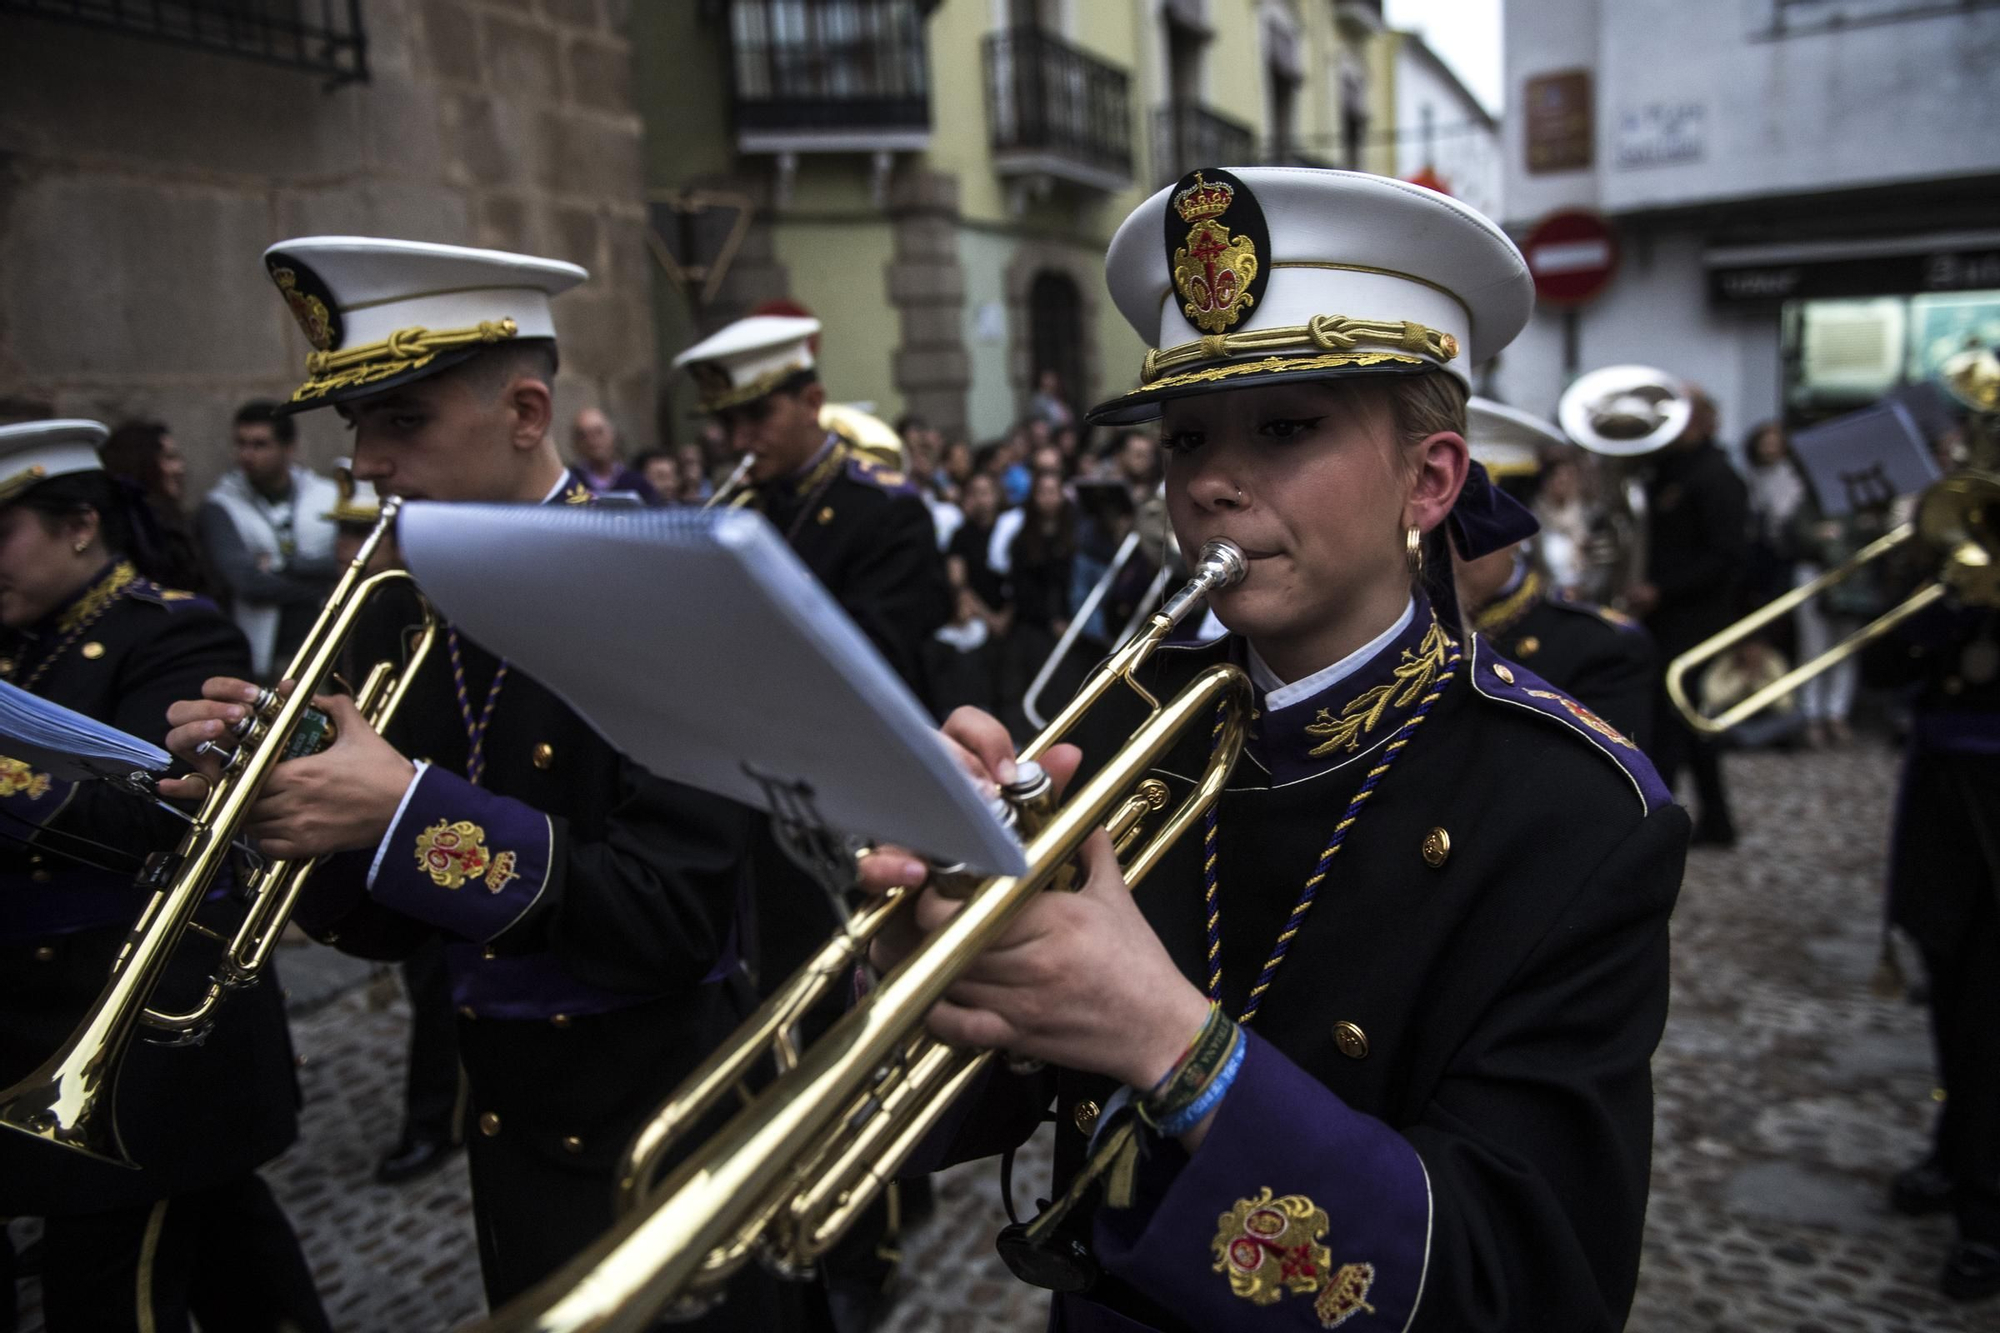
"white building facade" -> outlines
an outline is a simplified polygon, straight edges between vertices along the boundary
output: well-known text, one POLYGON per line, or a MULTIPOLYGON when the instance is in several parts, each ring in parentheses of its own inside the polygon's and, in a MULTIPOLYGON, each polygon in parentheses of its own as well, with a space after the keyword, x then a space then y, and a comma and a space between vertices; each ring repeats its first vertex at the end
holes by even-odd
POLYGON ((1416 33, 1398 33, 1393 57, 1395 174, 1404 180, 1427 178, 1446 189, 1450 194, 1496 220, 1504 216, 1500 131, 1496 120, 1416 33))
POLYGON ((2000 103, 2000 2, 1941 5, 1928 0, 1506 0, 1507 111, 1503 133, 1505 220, 1518 240, 1552 212, 1580 207, 1604 214, 1618 239, 1619 265, 1603 295, 1572 315, 1544 307, 1492 373, 1491 389, 1519 407, 1547 414, 1574 373, 1625 360, 1658 364, 1704 385, 1718 402, 1728 443, 1769 417, 1806 422, 1866 403, 1926 376, 1942 356, 1974 339, 2000 345, 2000 140, 1990 132, 1991 109, 2000 103))

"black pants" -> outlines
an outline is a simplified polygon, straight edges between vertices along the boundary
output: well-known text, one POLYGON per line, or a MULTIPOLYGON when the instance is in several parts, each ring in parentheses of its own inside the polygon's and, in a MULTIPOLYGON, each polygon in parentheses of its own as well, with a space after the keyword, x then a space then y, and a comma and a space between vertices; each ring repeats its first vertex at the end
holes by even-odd
POLYGON ((434 936, 400 965, 411 1012, 411 1024, 402 1140, 405 1144, 420 1140, 451 1143, 459 1138, 460 1069, 455 1014, 442 936, 434 936))
POLYGON ((1940 1080, 1947 1094, 1936 1125, 1936 1158, 1957 1189, 1955 1207, 1963 1237, 2000 1245, 2000 908, 1987 896, 1975 910, 1966 930, 1949 952, 1927 948, 1923 953, 1929 980, 1931 1016, 1940 1080))
MULTIPOLYGON (((1672 791, 1683 766, 1692 770, 1697 791, 1696 835, 1733 837, 1735 830, 1722 775, 1720 744, 1693 731, 1671 701, 1662 684, 1655 697, 1655 713, 1653 759, 1662 780, 1672 791)), ((1663 648, 1661 660, 1672 660, 1663 648)))
POLYGON ((49 1333, 109 1333, 146 1328, 159 1333, 188 1333, 191 1315, 207 1333, 331 1333, 308 1267, 290 1223, 260 1176, 253 1171, 228 1183, 148 1204, 95 1213, 46 1218, 42 1282, 45 1326, 49 1333))

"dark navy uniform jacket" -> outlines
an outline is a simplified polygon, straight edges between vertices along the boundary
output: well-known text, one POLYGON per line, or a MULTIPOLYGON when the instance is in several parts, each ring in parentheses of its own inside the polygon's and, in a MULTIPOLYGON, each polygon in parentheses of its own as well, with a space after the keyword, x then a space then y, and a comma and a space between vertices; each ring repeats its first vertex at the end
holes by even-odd
MULTIPOLYGON (((797 476, 776 479, 758 488, 752 500, 923 704, 930 706, 924 648, 950 614, 949 588, 928 509, 906 477, 856 453, 835 437, 797 476)), ((755 859, 758 981, 767 989, 791 973, 836 927, 837 921, 821 887, 781 851, 767 831, 756 840, 755 859)))
POLYGON ((948 582, 929 511, 906 477, 852 450, 836 438, 799 476, 777 479, 758 488, 752 500, 915 693, 929 704, 922 654, 933 633, 949 619, 951 608, 948 582))
MULTIPOLYGON (((64 1042, 109 979, 111 966, 147 900, 133 882, 148 852, 173 849, 186 825, 131 794, 99 783, 71 784, 9 758, 0 763, 0 1074, 0 1084, 11 1084, 36 1068, 64 1042)), ((99 1163, 10 1131, 0 1133, 0 1216, 65 1214, 128 1206, 227 1181, 275 1157, 296 1139, 297 1086, 280 985, 271 977, 232 996, 204 1045, 170 1049, 134 1039, 117 1074, 117 1118, 127 1151, 144 1169, 137 1172, 99 1163)), ((165 739, 169 703, 196 696, 209 676, 248 674, 248 649, 239 630, 210 602, 140 579, 130 564, 118 561, 40 626, 0 642, 0 674, 32 692, 158 745, 165 739)), ((216 946, 190 934, 172 963, 155 1003, 182 1008, 204 988, 216 946)), ((240 917, 223 884, 200 918, 216 929, 233 929, 240 917)))
POLYGON ((1637 620, 1614 610, 1549 592, 1541 572, 1529 569, 1476 616, 1476 629, 1506 658, 1517 661, 1592 710, 1644 750, 1650 750, 1653 698, 1658 685, 1651 637, 1637 620))
MULTIPOLYGON (((1363 784, 1374 781, 1249 1029, 1247 1057, 1197 1153, 1151 1139, 1130 1208, 1094 1207, 1085 1233, 1104 1273, 1090 1295, 1056 1297, 1051 1327, 1069 1330, 1169 1329, 1606 1330, 1622 1329, 1637 1278, 1652 1132, 1650 1064, 1668 1002, 1668 918, 1679 886, 1688 822, 1639 750, 1586 708, 1473 639, 1453 666, 1447 637, 1421 604, 1409 627, 1353 674, 1314 697, 1262 712, 1218 808, 1216 862, 1223 1005, 1238 1016, 1305 884, 1363 784), (1429 713, 1391 760, 1392 737, 1433 694, 1429 713)), ((996 1071, 951 1154, 972 1157, 1019 1142, 1054 1101, 1057 1190, 1075 1173, 1115 1088, 1103 1077, 1056 1069, 1031 1076, 996 1071)), ((1186 977, 1207 989, 1203 838, 1190 833, 1134 892, 1186 977)), ((1142 674, 1163 699, 1206 665, 1243 656, 1240 639, 1160 651, 1142 674)), ((1081 739, 1087 767, 1129 732, 1139 710, 1095 714, 1081 739)), ((1156 771, 1180 795, 1210 752, 1206 727, 1156 771)))
MULTIPOLYGON (((486 1284, 496 1301, 531 1285, 610 1225, 614 1166, 636 1127, 738 1020, 744 999, 730 984, 751 816, 746 807, 653 775, 620 753, 546 688, 515 670, 502 682, 485 736, 483 781, 467 781, 470 743, 443 634, 386 735, 406 757, 427 761, 378 849, 332 857, 315 876, 298 919, 321 940, 367 957, 400 957, 436 931, 445 935, 469 1094, 466 1123, 486 1284)), ((479 644, 460 638, 465 693, 476 718, 485 706, 500 663, 479 644)), ((355 671, 396 648, 409 611, 386 607, 369 627, 355 671)), ((578 504, 591 498, 572 475, 560 498, 578 504)))

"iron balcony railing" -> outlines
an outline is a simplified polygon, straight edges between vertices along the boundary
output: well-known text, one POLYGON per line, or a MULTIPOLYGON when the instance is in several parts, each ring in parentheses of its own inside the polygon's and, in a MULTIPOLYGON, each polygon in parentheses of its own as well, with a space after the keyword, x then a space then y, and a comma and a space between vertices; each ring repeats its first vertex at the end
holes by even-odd
POLYGON ((863 144, 872 133, 895 139, 929 133, 930 107, 922 9, 916 0, 732 0, 729 10, 735 119, 739 137, 796 134, 848 138, 863 144))
POLYGON ((1014 167, 1048 170, 1120 189, 1132 179, 1132 132, 1128 73, 1100 60, 1038 28, 1026 27, 990 34, 983 40, 987 111, 995 160, 1003 171, 1014 167), (1065 173, 1065 165, 1082 170, 1065 173))
POLYGON ((324 76, 334 85, 368 80, 367 42, 359 0, 0 0, 0 14, 25 14, 303 70, 324 76))
POLYGON ((1154 171, 1157 185, 1169 184, 1197 167, 1245 164, 1255 161, 1255 137, 1252 129, 1198 104, 1177 102, 1158 107, 1154 113, 1154 171))

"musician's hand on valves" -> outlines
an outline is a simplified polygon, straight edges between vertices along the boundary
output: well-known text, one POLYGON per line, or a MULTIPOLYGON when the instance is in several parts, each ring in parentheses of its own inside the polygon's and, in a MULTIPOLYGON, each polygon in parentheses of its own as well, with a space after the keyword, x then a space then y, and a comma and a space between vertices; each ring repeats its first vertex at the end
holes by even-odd
POLYGON ((415 766, 368 725, 350 698, 343 696, 315 697, 314 704, 328 714, 335 729, 335 742, 322 752, 284 762, 274 768, 250 814, 247 832, 257 847, 267 855, 282 860, 376 847, 390 827, 416 772, 415 766))
MULTIPOLYGON (((161 780, 157 789, 167 799, 198 801, 206 797, 221 773, 224 760, 237 744, 232 728, 251 715, 260 692, 258 685, 237 678, 215 677, 204 682, 201 699, 177 701, 166 710, 170 728, 165 747, 195 770, 186 777, 161 780)), ((277 687, 280 696, 289 696, 292 683, 284 682, 277 687)))
MULTIPOLYGON (((335 740, 323 753, 282 762, 274 768, 251 812, 246 832, 264 854, 281 859, 374 847, 387 830, 416 771, 413 765, 369 727, 347 696, 324 696, 313 701, 334 723, 335 740)), ((233 678, 214 678, 204 683, 202 699, 177 702, 168 709, 167 749, 194 767, 193 775, 160 782, 160 794, 170 799, 200 800, 220 777, 224 759, 237 743, 232 729, 252 713, 259 691, 257 685, 233 678)), ((280 696, 290 696, 291 681, 278 685, 280 696)))
MULTIPOLYGON (((1003 724, 989 714, 969 706, 956 709, 939 731, 958 763, 986 797, 994 797, 1002 784, 1013 782, 1017 776, 1013 743, 1003 724)), ((858 866, 858 886, 869 897, 878 898, 894 890, 918 891, 925 883, 930 869, 921 858, 904 848, 884 845, 862 858, 858 866)), ((925 934, 914 923, 913 912, 900 912, 871 944, 869 961, 884 973, 902 961, 925 934)), ((1063 790, 1081 758, 1075 746, 1057 745, 1042 761, 1058 794, 1063 790)))
MULTIPOLYGON (((929 1017, 930 1028, 943 1040, 966 1047, 989 1048, 1109 1075, 1143 1090, 1173 1066, 1207 1016, 1207 1000, 1182 975, 1142 914, 1124 881, 1108 836, 1100 831, 1086 843, 1079 858, 1086 877, 1079 892, 1044 892, 1021 913, 998 943, 973 963, 929 1017)), ((967 770, 1000 784, 1015 778, 1012 742, 997 719, 963 708, 946 722, 945 734, 970 762, 967 770)), ((960 903, 926 888, 900 930, 878 937, 872 957, 878 966, 891 966, 959 910, 960 903)), ((898 849, 884 849, 862 863, 862 883, 873 891, 913 881, 923 864, 898 849)), ((1040 760, 1060 793, 1082 757, 1074 746, 1055 746, 1040 760)))

